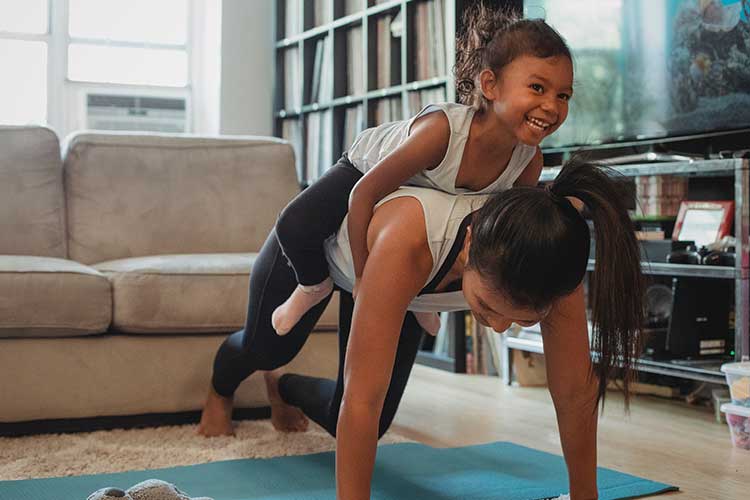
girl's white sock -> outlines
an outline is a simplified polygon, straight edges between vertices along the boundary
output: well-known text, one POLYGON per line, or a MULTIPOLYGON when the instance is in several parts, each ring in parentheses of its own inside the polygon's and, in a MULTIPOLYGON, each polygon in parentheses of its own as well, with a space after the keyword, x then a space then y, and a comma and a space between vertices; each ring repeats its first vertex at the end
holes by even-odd
POLYGON ((304 314, 317 304, 328 296, 333 291, 333 282, 330 277, 318 284, 309 286, 302 285, 298 285, 288 299, 282 304, 275 309, 272 315, 272 325, 278 335, 286 335, 299 321, 304 314))

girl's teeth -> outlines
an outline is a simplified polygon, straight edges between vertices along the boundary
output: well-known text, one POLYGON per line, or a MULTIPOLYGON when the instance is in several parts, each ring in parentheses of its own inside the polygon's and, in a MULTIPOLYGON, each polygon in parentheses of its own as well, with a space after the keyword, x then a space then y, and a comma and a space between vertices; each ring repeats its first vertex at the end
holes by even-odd
POLYGON ((527 118, 527 120, 532 127, 542 130, 545 130, 549 125, 539 120, 532 118, 527 118))

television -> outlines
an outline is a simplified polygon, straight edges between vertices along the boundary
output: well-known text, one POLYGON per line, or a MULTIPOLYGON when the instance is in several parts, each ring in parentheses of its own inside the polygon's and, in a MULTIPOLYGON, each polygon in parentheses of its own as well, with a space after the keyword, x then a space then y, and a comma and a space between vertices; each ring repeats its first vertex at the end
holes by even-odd
POLYGON ((574 93, 567 120, 560 129, 541 143, 544 153, 552 153, 646 145, 652 150, 669 142, 733 135, 735 141, 727 147, 733 149, 750 148, 750 14, 750 0, 523 0, 524 14, 526 18, 543 18, 567 40, 574 57, 574 93))

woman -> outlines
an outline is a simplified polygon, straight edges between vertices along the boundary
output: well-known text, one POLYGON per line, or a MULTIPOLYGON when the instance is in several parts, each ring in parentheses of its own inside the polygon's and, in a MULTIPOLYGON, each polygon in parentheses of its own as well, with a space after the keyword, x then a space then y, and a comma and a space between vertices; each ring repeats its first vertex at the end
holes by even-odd
POLYGON ((514 322, 525 326, 541 322, 550 390, 556 410, 573 500, 596 498, 596 434, 598 401, 603 398, 607 382, 617 365, 629 373, 642 317, 642 284, 637 243, 616 184, 603 170, 590 164, 570 162, 547 189, 522 187, 487 196, 454 196, 427 189, 403 188, 385 198, 378 206, 368 229, 369 256, 355 302, 351 296, 354 276, 345 219, 336 237, 328 241, 326 252, 333 279, 341 289, 339 378, 333 381, 288 374, 279 377, 275 370, 289 362, 299 351, 328 301, 318 304, 284 337, 276 335, 271 325, 271 314, 297 284, 281 253, 273 233, 266 242, 253 268, 246 328, 230 336, 217 352, 212 387, 204 409, 200 430, 204 435, 231 434, 231 397, 238 384, 256 370, 265 370, 275 427, 286 430, 304 430, 307 415, 337 437, 336 468, 338 499, 368 499, 378 439, 392 422, 417 352, 421 331, 411 311, 444 311, 470 308, 479 322, 502 333, 514 322), (597 266, 593 278, 593 347, 599 354, 599 365, 592 367, 582 284, 588 259, 590 239, 588 225, 573 204, 579 200, 590 210, 597 231, 597 266))

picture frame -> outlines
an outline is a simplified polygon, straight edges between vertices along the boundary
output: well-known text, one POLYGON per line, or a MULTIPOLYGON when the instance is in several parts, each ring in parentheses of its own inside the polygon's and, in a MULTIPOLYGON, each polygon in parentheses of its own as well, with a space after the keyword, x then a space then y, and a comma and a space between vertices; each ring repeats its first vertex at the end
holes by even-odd
POLYGON ((694 241, 697 248, 711 244, 730 234, 734 215, 734 201, 719 200, 715 201, 698 201, 686 200, 681 202, 671 240, 694 241))

